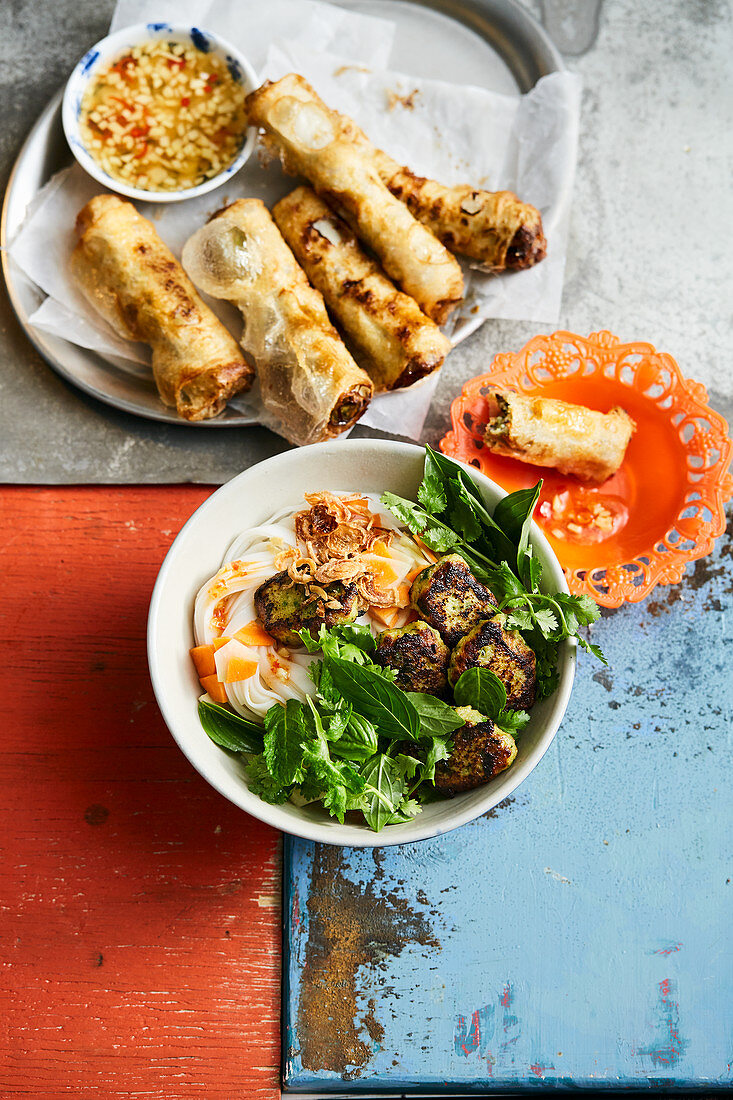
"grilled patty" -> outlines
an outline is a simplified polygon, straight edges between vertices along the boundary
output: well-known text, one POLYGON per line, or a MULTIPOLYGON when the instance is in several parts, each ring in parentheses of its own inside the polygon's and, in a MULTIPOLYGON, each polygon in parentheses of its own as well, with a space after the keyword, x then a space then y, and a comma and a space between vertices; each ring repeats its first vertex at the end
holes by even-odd
POLYGON ((256 591, 254 599, 256 611, 266 630, 276 639, 286 645, 299 646, 303 644, 296 631, 306 629, 316 636, 321 625, 329 629, 337 624, 354 621, 364 609, 354 583, 333 582, 323 587, 327 595, 327 600, 315 593, 312 597, 305 586, 293 583, 287 571, 282 571, 264 582, 256 591))
POLYGON ((451 654, 448 677, 451 684, 455 684, 463 672, 472 667, 486 668, 495 673, 504 685, 507 695, 507 707, 514 709, 528 709, 534 704, 536 685, 536 659, 533 651, 516 631, 506 631, 501 624, 502 616, 495 615, 477 624, 458 643, 451 654))
POLYGON ((386 630, 379 635, 374 659, 379 665, 391 667, 397 671, 396 684, 404 690, 443 696, 447 689, 447 673, 450 651, 436 630, 426 622, 418 621, 400 629, 386 630))
POLYGON ((517 754, 517 748, 513 737, 500 729, 478 712, 469 707, 455 708, 457 715, 465 720, 465 724, 452 734, 454 748, 448 760, 436 764, 435 787, 444 794, 455 794, 470 790, 489 781, 512 764, 517 754))
POLYGON ((497 607, 497 602, 490 590, 474 577, 465 561, 456 553, 442 558, 434 565, 422 571, 413 582, 410 594, 411 605, 421 617, 438 631, 448 646, 452 648, 474 625, 492 615, 497 607))

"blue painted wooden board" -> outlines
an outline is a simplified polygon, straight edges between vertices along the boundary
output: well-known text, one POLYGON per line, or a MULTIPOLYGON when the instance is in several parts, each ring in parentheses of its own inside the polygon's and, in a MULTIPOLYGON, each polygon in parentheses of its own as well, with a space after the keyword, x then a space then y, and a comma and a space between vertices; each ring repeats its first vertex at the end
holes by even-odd
POLYGON ((658 589, 647 602, 607 613, 592 631, 610 659, 609 670, 582 658, 570 707, 550 752, 508 803, 457 832, 420 844, 368 852, 289 840, 286 847, 286 932, 284 1016, 284 1083, 289 1090, 318 1092, 451 1087, 459 1091, 564 1083, 574 1086, 671 1084, 709 1086, 731 1083, 731 877, 730 753, 732 670, 731 631, 733 545, 728 537, 676 587, 658 589))

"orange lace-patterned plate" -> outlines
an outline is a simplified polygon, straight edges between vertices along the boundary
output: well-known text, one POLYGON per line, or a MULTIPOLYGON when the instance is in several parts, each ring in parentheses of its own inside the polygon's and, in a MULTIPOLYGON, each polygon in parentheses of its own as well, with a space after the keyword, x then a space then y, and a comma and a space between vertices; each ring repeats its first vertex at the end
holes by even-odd
POLYGON ((733 478, 728 471, 732 448, 725 420, 708 407, 705 387, 683 378, 675 361, 646 343, 623 343, 606 330, 585 338, 562 331, 533 338, 519 353, 497 354, 488 373, 469 381, 451 407, 452 429, 439 444, 443 453, 474 466, 508 491, 532 485, 541 476, 545 482, 535 516, 563 565, 571 592, 588 594, 604 607, 642 600, 657 585, 680 582, 687 562, 705 556, 725 527, 724 502, 733 495, 733 478), (592 487, 553 469, 537 467, 491 453, 482 442, 487 417, 486 386, 499 386, 519 393, 557 398, 606 412, 618 404, 635 419, 637 427, 619 472, 599 487, 592 487))

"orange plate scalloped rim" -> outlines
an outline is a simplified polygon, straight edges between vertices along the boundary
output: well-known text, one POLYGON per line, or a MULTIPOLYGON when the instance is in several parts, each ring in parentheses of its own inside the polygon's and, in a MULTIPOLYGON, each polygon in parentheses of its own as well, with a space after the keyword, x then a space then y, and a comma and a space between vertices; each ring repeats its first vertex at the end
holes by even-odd
POLYGON ((725 527, 724 502, 733 495, 733 478, 728 470, 732 449, 725 420, 708 407, 705 386, 683 378, 675 360, 646 343, 623 343, 607 330, 584 337, 561 331, 533 338, 519 353, 497 354, 488 373, 469 381, 451 407, 452 429, 440 442, 442 452, 477 468, 508 491, 532 485, 540 476, 545 480, 536 516, 563 566, 572 593, 589 595, 606 608, 644 599, 656 585, 680 582, 688 562, 707 555, 725 527), (618 405, 626 409, 638 424, 620 471, 602 485, 594 488, 549 468, 536 467, 490 453, 481 440, 487 419, 486 386, 499 386, 519 393, 563 399, 605 412, 618 405))

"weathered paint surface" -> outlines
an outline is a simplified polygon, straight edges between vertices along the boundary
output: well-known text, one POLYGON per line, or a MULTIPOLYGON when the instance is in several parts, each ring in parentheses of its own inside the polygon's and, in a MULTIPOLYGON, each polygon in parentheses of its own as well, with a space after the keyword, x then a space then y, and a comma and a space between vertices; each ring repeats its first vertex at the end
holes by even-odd
POLYGON ((119 1100, 136 1096, 148 1100, 274 1100, 279 1096, 280 880, 279 834, 226 801, 195 772, 171 738, 155 703, 146 665, 146 621, 150 595, 160 564, 180 526, 211 492, 207 488, 185 486, 173 488, 0 488, 0 574, 5 582, 0 617, 0 654, 5 689, 0 697, 0 1098, 119 1100))
POLYGON ((678 585, 660 589, 645 603, 606 613, 592 632, 609 657, 609 669, 583 658, 566 719, 550 752, 510 801, 459 831, 425 843, 368 852, 289 842, 286 857, 285 1079, 290 1090, 354 1090, 448 1085, 467 1090, 523 1084, 731 1083, 731 902, 730 754, 732 666, 733 544, 730 535, 678 585))

